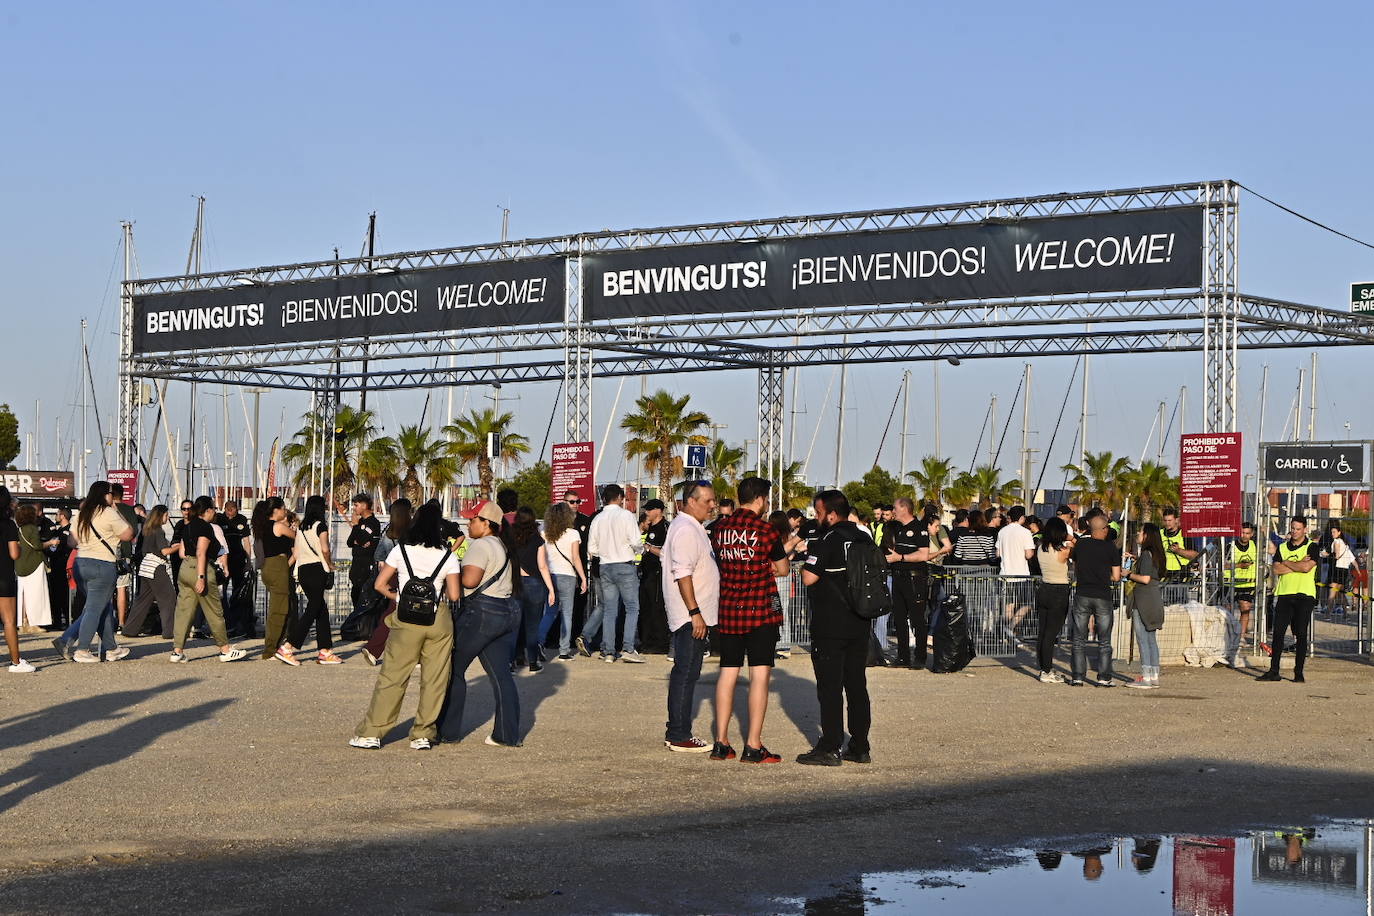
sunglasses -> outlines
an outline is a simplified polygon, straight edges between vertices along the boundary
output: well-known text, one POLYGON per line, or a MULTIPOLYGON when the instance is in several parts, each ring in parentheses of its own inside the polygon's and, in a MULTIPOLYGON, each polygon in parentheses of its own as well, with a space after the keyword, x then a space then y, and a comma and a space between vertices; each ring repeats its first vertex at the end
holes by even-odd
POLYGON ((571 499, 567 501, 569 505, 578 505, 582 504, 582 499, 571 499))

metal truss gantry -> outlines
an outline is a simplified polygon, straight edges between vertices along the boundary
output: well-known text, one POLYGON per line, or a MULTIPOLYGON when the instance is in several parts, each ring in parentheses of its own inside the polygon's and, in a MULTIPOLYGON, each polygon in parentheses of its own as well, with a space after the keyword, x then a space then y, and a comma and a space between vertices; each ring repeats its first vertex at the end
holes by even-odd
MULTIPOLYGON (((597 377, 750 369, 758 372, 760 467, 780 471, 793 456, 783 454, 782 423, 786 370, 851 362, 892 362, 1119 353, 1202 352, 1206 433, 1235 429, 1238 350, 1374 345, 1374 320, 1333 310, 1238 293, 1238 185, 1230 180, 1122 190, 1055 195, 948 205, 602 233, 130 282, 122 289, 127 311, 134 295, 226 286, 246 276, 261 284, 365 273, 379 265, 398 270, 553 255, 566 260, 567 302, 561 324, 452 331, 444 334, 362 338, 235 349, 231 352, 189 351, 133 356, 126 341, 122 364, 123 377, 205 381, 293 390, 349 392, 561 380, 566 442, 591 438, 591 381, 597 377), (986 222, 1197 205, 1204 206, 1204 275, 1197 289, 999 300, 935 302, 590 321, 582 310, 582 257, 593 252, 986 222), (366 356, 367 374, 356 368, 366 356)), ((120 441, 134 450, 132 406, 121 413, 120 441)))

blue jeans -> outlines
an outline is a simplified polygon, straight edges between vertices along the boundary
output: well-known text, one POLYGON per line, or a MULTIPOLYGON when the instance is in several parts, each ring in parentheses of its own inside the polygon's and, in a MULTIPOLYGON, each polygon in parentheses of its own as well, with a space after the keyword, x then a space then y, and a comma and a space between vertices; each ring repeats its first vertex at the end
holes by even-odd
POLYGON ((700 676, 707 640, 694 638, 690 621, 672 633, 673 664, 670 674, 667 704, 668 718, 666 723, 665 740, 670 742, 685 741, 692 737, 694 689, 700 676))
POLYGON ((74 568, 86 592, 86 604, 79 623, 76 648, 91 651, 95 635, 98 629, 101 639, 101 650, 107 652, 116 648, 115 629, 115 610, 113 600, 117 577, 115 562, 83 557, 78 557, 74 568))
POLYGON ((1158 668, 1160 664, 1160 655, 1156 632, 1145 629, 1138 612, 1132 615, 1132 626, 1141 654, 1141 665, 1147 667, 1158 668))
POLYGON ((1096 635, 1098 646, 1097 670, 1099 679, 1110 679, 1112 675, 1112 654, 1111 639, 1114 615, 1114 605, 1111 599, 1087 597, 1078 594, 1073 612, 1074 629, 1072 638, 1071 678, 1083 680, 1087 670, 1087 655, 1086 646, 1089 618, 1095 618, 1096 635))
POLYGON ((605 609, 600 619, 603 631, 602 654, 617 654, 615 635, 619 604, 624 603, 625 615, 620 651, 634 651, 638 626, 639 610, 639 583, 637 566, 631 562, 606 564, 601 563, 602 595, 605 609))
POLYGON ((572 621, 578 579, 573 575, 553 574, 552 578, 557 599, 556 605, 546 607, 539 625, 537 637, 537 644, 542 647, 546 643, 549 631, 561 613, 562 625, 559 643, 559 653, 564 656, 572 653, 571 643, 572 621))
POLYGON ((605 606, 602 582, 599 570, 595 575, 590 575, 586 615, 579 635, 590 652, 597 648, 598 638, 602 628, 605 606))
POLYGON ((519 648, 523 644, 527 663, 539 658, 543 643, 538 637, 541 622, 548 605, 548 590, 540 576, 522 576, 520 582, 522 587, 519 598, 522 614, 522 626, 520 635, 512 649, 512 662, 519 648))
POLYGON ((447 697, 437 722, 440 739, 447 741, 459 741, 462 735, 462 722, 466 696, 466 672, 474 659, 478 659, 492 686, 495 698, 495 722, 491 737, 501 744, 518 745, 520 720, 518 695, 510 664, 522 618, 518 599, 478 596, 466 598, 454 621, 453 668, 447 697))

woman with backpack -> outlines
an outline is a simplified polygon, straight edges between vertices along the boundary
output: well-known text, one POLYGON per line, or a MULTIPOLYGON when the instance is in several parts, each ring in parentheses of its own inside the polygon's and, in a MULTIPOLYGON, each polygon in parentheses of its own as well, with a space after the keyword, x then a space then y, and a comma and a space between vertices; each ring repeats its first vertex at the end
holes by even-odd
POLYGON ((408 522, 399 544, 392 548, 380 564, 374 589, 397 604, 385 621, 390 630, 381 659, 381 667, 368 710, 348 744, 361 749, 377 749, 398 718, 409 679, 417 661, 421 669, 418 705, 410 733, 410 749, 429 750, 437 736, 437 721, 444 704, 453 668, 452 661, 454 624, 440 597, 456 602, 460 597, 460 567, 443 535, 440 506, 433 502, 423 505, 408 522))
POLYGON ((522 617, 516 594, 519 587, 519 567, 514 558, 514 551, 501 535, 502 511, 496 503, 485 500, 463 516, 470 520, 465 553, 461 562, 462 606, 454 624, 453 667, 447 698, 438 722, 440 738, 447 741, 460 741, 466 694, 465 672, 474 660, 478 658, 492 685, 496 709, 493 733, 485 739, 488 745, 519 747, 519 699, 509 664, 522 617))
POLYGON ((327 503, 322 495, 308 497, 300 527, 295 536, 293 555, 297 580, 306 597, 306 607, 297 619, 287 639, 276 651, 274 657, 286 664, 295 667, 301 664, 294 654, 301 649, 313 623, 315 628, 318 650, 316 664, 332 666, 343 664, 343 660, 333 652, 333 637, 325 594, 332 585, 333 572, 327 520, 327 503))

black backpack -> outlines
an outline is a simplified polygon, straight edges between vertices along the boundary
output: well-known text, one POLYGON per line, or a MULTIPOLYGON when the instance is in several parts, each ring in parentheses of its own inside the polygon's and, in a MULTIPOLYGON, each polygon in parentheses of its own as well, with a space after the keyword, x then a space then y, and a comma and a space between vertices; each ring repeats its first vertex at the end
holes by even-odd
POLYGON ((865 620, 874 620, 890 613, 893 608, 893 601, 887 585, 889 567, 882 551, 871 538, 845 542, 846 576, 846 588, 850 607, 856 615, 865 620))
POLYGON ((438 596, 434 577, 439 574, 452 552, 452 546, 449 547, 430 575, 423 578, 415 576, 403 544, 400 550, 409 578, 400 592, 397 601, 397 617, 399 621, 409 624, 421 626, 432 626, 437 618, 438 596))

